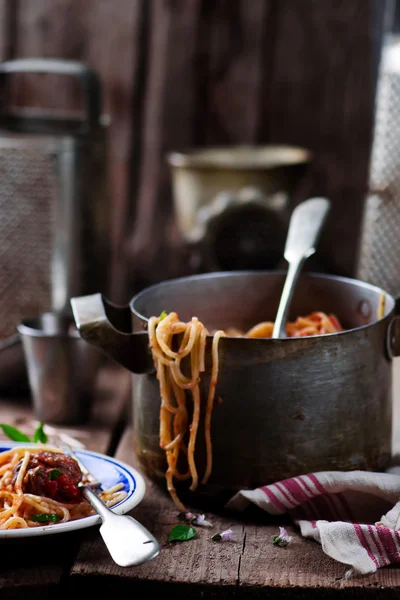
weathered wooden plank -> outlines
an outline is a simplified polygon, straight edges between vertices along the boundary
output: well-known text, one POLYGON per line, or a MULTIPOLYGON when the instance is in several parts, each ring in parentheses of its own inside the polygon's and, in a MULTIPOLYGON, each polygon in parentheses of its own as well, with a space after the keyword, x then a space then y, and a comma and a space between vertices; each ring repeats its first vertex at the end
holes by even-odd
POLYGON ((85 59, 98 73, 104 85, 104 110, 110 117, 108 145, 109 167, 109 190, 112 213, 111 235, 113 240, 111 262, 111 282, 112 298, 116 303, 127 299, 125 293, 125 271, 126 267, 124 243, 129 220, 134 213, 136 176, 140 159, 139 142, 142 113, 142 104, 144 91, 142 81, 145 76, 144 33, 147 23, 147 11, 146 0, 110 2, 106 0, 90 0, 86 5, 85 59))
POLYGON ((0 60, 4 60, 8 54, 7 50, 8 42, 7 28, 8 22, 8 10, 9 4, 8 0, 0 0, 0 60))
MULTIPOLYGON (((78 549, 82 534, 76 532, 39 539, 32 538, 18 541, 2 541, 3 552, 0 570, 0 581, 1 597, 5 599, 26 597, 43 600, 57 593, 57 587, 78 549)), ((56 430, 69 434, 82 443, 89 449, 107 454, 113 435, 113 430, 125 407, 130 392, 125 374, 120 368, 110 367, 100 373, 97 388, 97 394, 91 423, 83 426, 69 427, 54 426, 56 430)), ((33 432, 35 425, 29 400, 25 399, 10 401, 0 399, 0 422, 12 424, 29 434, 33 432)), ((0 439, 6 439, 2 433, 0 439)))
MULTIPOLYGON (((33 2, 26 0, 21 0, 17 5, 16 54, 19 58, 33 57, 58 58, 77 60, 81 58, 86 41, 85 24, 85 6, 77 0, 40 0, 33 2)), ((73 78, 51 75, 23 75, 16 78, 13 87, 13 103, 24 106, 33 106, 45 109, 62 110, 72 110, 79 109, 81 105, 81 91, 77 82, 73 78)))
MULTIPOLYGON (((177 520, 177 512, 170 499, 146 478, 147 490, 145 498, 132 514, 155 534, 162 544, 162 550, 159 556, 150 563, 135 568, 121 569, 112 563, 98 535, 94 532, 87 533, 71 572, 71 590, 112 589, 118 593, 129 590, 150 592, 160 590, 169 591, 179 598, 189 595, 194 598, 234 597, 259 598, 366 598, 373 589, 375 598, 391 598, 400 592, 400 568, 382 569, 373 575, 348 579, 344 578, 347 567, 329 558, 322 550, 321 546, 315 542, 301 538, 297 529, 289 524, 288 529, 293 536, 293 542, 285 549, 272 546, 271 539, 285 521, 255 512, 243 519, 239 515, 227 512, 219 515, 206 514, 215 527, 211 529, 198 528, 197 538, 181 544, 167 544, 168 533, 177 520), (217 543, 210 540, 212 533, 229 528, 233 530, 234 542, 217 543)), ((132 429, 127 429, 116 455, 121 459, 138 468, 138 464, 133 449, 132 429)))
POLYGON ((333 207, 317 252, 326 271, 348 275, 354 274, 358 237, 366 187, 372 130, 376 71, 380 26, 385 3, 377 1, 354 0, 350 2, 325 1, 321 2, 282 0, 275 16, 276 37, 273 52, 273 63, 268 82, 268 89, 265 97, 266 107, 261 113, 259 140, 294 143, 308 147, 315 153, 309 187, 303 194, 326 194, 333 202, 333 207))
MULTIPOLYGON (((114 583, 120 582, 121 586, 134 584, 139 586, 146 584, 156 588, 158 584, 169 581, 174 585, 173 593, 177 592, 176 584, 190 585, 194 588, 200 585, 208 584, 235 585, 240 554, 232 555, 226 545, 218 545, 210 540, 210 529, 199 530, 199 536, 195 544, 175 545, 167 543, 168 532, 177 522, 177 510, 168 496, 162 494, 154 484, 146 478, 147 491, 144 501, 130 513, 148 528, 162 544, 162 553, 150 563, 134 568, 121 569, 112 562, 98 535, 91 532, 87 534, 71 571, 72 590, 95 586, 107 585, 107 577, 119 578, 114 583), (185 559, 181 560, 183 550, 185 559)), ((133 450, 132 430, 128 428, 115 455, 120 459, 136 467, 138 466, 133 450)), ((227 529, 232 523, 229 517, 222 517, 215 520, 215 526, 222 530, 227 529)), ((241 548, 243 535, 240 526, 236 543, 237 548, 241 548)))
POLYGON ((173 217, 168 174, 165 158, 166 151, 190 146, 231 144, 247 142, 291 143, 307 147, 314 151, 314 162, 309 179, 294 200, 299 200, 309 194, 325 194, 333 200, 333 208, 316 256, 306 266, 311 268, 350 275, 354 274, 358 236, 365 193, 372 131, 373 107, 380 27, 384 5, 376 0, 365 1, 315 3, 310 0, 275 2, 271 0, 255 0, 250 11, 246 2, 204 1, 191 3, 162 1, 151 4, 151 24, 149 38, 148 76, 143 124, 142 166, 138 194, 138 206, 129 249, 129 262, 132 266, 132 288, 190 271, 191 267, 173 217))
POLYGON ((217 2, 205 2, 199 27, 199 48, 198 53, 204 55, 203 69, 198 78, 198 91, 203 101, 201 105, 198 98, 196 121, 196 143, 212 145, 255 143, 259 136, 260 101, 269 78, 269 49, 273 46, 275 34, 271 26, 273 13, 275 9, 274 4, 271 0, 254 0, 249 11, 249 4, 244 0, 233 1, 221 0, 217 2))
MULTIPOLYGON (((255 0, 249 12, 246 0, 210 2, 206 0, 146 1, 111 3, 101 0, 89 0, 83 4, 77 0, 21 0, 13 5, 18 9, 15 49, 18 56, 57 56, 86 60, 98 70, 105 84, 105 104, 112 117, 110 132, 110 180, 112 189, 113 221, 112 271, 115 283, 113 299, 127 299, 131 290, 160 279, 189 272, 192 268, 173 216, 169 174, 165 159, 166 151, 202 144, 280 141, 306 145, 315 151, 316 160, 309 187, 304 193, 326 193, 335 202, 331 217, 319 250, 319 266, 328 271, 351 274, 354 264, 369 154, 376 57, 371 54, 373 46, 377 48, 377 32, 383 4, 376 1, 331 2, 255 0), (129 273, 126 296, 118 286, 124 278, 125 267, 129 273), (129 238, 127 248, 123 245, 125 232, 129 238), (338 234, 343 243, 335 244, 338 234), (373 9, 378 17, 372 22, 373 9)), ((77 86, 65 81, 58 84, 48 78, 24 78, 23 88, 18 85, 18 102, 76 108, 78 101, 77 86)))
POLYGON ((137 208, 127 240, 127 260, 130 267, 129 289, 138 289, 151 280, 163 279, 168 272, 175 275, 186 271, 188 267, 180 253, 182 240, 176 230, 173 217, 168 168, 165 155, 168 150, 180 148, 193 144, 193 133, 195 113, 197 64, 196 59, 197 28, 202 2, 198 0, 187 2, 183 0, 161 0, 149 3, 150 15, 146 56, 146 77, 140 152, 141 162, 137 185, 137 208))
POLYGON ((12 0, 0 0, 0 61, 7 60, 13 57, 15 49, 16 35, 16 9, 15 2, 12 0))
POLYGON ((148 73, 143 124, 142 166, 139 184, 137 212, 131 235, 128 260, 132 267, 132 287, 136 288, 169 277, 189 273, 192 268, 185 244, 177 227, 171 195, 169 167, 166 162, 166 152, 195 146, 252 142, 256 140, 261 89, 266 76, 262 37, 271 33, 264 23, 269 23, 270 0, 254 0, 250 12, 245 1, 230 2, 225 0, 214 2, 195 0, 191 2, 162 0, 151 3, 151 19, 147 68, 148 73))

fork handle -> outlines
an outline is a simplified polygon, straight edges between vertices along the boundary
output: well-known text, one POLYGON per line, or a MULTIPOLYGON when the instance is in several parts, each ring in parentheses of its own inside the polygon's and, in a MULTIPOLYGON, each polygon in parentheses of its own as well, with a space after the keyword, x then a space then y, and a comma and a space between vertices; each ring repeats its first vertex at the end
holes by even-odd
POLYGON ((119 565, 124 567, 137 565, 155 558, 160 553, 160 545, 156 539, 144 526, 129 515, 118 515, 109 509, 89 486, 81 485, 82 493, 86 499, 98 513, 102 520, 102 524, 100 528, 100 533, 113 560, 119 565))
POLYGON ((100 516, 104 520, 110 513, 114 514, 99 497, 93 490, 92 488, 87 485, 81 485, 80 488, 84 497, 100 516))

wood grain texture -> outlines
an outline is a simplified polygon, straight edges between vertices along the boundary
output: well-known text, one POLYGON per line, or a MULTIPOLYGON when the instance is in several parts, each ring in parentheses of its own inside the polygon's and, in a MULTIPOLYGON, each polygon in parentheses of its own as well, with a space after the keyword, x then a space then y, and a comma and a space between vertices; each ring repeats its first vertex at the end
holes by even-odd
POLYGON ((0 0, 0 61, 11 59, 12 58, 15 50, 16 36, 17 5, 18 0, 0 0))
POLYGON ((8 52, 7 53, 8 39, 7 29, 8 23, 8 14, 9 4, 8 0, 0 0, 0 60, 5 60, 7 56, 8 52))
MULTIPOLYGON (((111 270, 114 301, 121 302, 149 283, 192 272, 191 258, 176 224, 166 153, 194 146, 276 142, 301 144, 315 151, 314 169, 295 201, 310 194, 325 194, 333 200, 333 209, 316 258, 312 259, 307 268, 317 265, 318 269, 351 276, 354 272, 370 151, 376 74, 384 3, 379 0, 321 1, 310 0, 252 0, 250 11, 246 0, 140 0, 111 3, 106 0, 0 0, 0 56, 52 56, 88 61, 98 72, 104 84, 105 108, 111 118, 109 141, 109 176, 113 209, 111 270)), ((79 90, 75 82, 26 76, 14 89, 14 99, 21 104, 78 108, 79 90)))
POLYGON ((182 0, 172 2, 163 0, 151 3, 151 19, 149 32, 148 69, 143 125, 142 168, 139 182, 136 217, 127 247, 128 259, 133 268, 129 288, 132 292, 149 283, 191 272, 190 256, 176 224, 171 187, 170 171, 166 159, 168 152, 199 146, 255 142, 261 89, 265 76, 262 39, 271 4, 269 0, 254 0, 251 11, 247 10, 245 1, 225 1, 193 0, 189 3, 182 0))
POLYGON ((194 138, 191 143, 199 145, 210 145, 254 143, 258 136, 259 103, 265 81, 268 77, 268 66, 265 59, 265 46, 264 37, 268 36, 270 42, 272 32, 269 27, 273 4, 270 0, 253 0, 251 12, 245 0, 233 2, 221 0, 217 2, 203 1, 199 20, 196 56, 197 73, 196 86, 197 93, 194 138))
MULTIPOLYGON (((141 504, 132 511, 132 515, 152 531, 163 546, 159 556, 150 563, 134 568, 121 569, 112 563, 98 535, 94 532, 87 533, 71 572, 71 591, 96 589, 111 590, 115 593, 125 593, 130 590, 136 593, 170 592, 177 598, 355 598, 394 598, 400 591, 400 568, 381 569, 374 575, 344 579, 347 567, 326 556, 318 543, 301 538, 298 529, 287 523, 288 529, 293 536, 293 542, 285 549, 272 546, 271 539, 278 531, 278 525, 285 523, 285 518, 273 518, 255 511, 242 515, 227 512, 216 515, 206 514, 207 518, 213 523, 213 529, 197 528, 197 538, 184 543, 167 543, 168 532, 177 522, 177 512, 171 500, 146 478, 147 492, 141 504), (214 543, 210 538, 212 534, 229 528, 233 530, 234 542, 214 543)), ((115 456, 138 468, 138 464, 133 451, 132 429, 128 429, 115 456)))
POLYGON ((145 65, 144 48, 144 29, 146 25, 146 0, 125 1, 116 3, 105 0, 91 0, 85 2, 86 18, 86 43, 84 55, 85 59, 98 73, 104 88, 104 109, 110 119, 108 145, 109 169, 109 192, 112 209, 112 225, 111 232, 113 243, 111 261, 111 281, 112 299, 118 303, 123 297, 126 270, 124 241, 134 213, 136 176, 137 165, 140 161, 139 144, 143 92, 142 87, 143 70, 145 65))
MULTIPOLYGON (((82 56, 86 38, 85 31, 85 19, 86 11, 78 0, 40 0, 34 3, 27 0, 21 0, 17 6, 17 24, 15 54, 14 58, 42 57, 47 58, 61 58, 73 60, 80 60, 82 56)), ((80 90, 76 80, 72 78, 52 75, 38 75, 22 75, 15 78, 12 101, 19 106, 30 106, 55 110, 78 110, 82 107, 80 90)))
POLYGON ((315 153, 308 189, 303 194, 327 195, 334 203, 318 252, 327 272, 352 275, 354 271, 360 225, 366 187, 372 131, 377 59, 381 19, 385 3, 373 1, 331 1, 319 2, 283 0, 279 2, 279 10, 275 15, 275 42, 273 50, 273 64, 268 75, 268 90, 265 97, 266 109, 261 111, 259 141, 288 142, 306 146, 315 153))
POLYGON ((181 1, 160 0, 149 3, 150 11, 148 30, 147 58, 140 155, 141 159, 137 182, 136 211, 128 237, 126 250, 131 273, 128 284, 128 292, 141 287, 150 279, 159 280, 167 271, 175 275, 187 269, 187 265, 180 265, 182 242, 175 226, 172 210, 172 203, 166 154, 170 150, 185 147, 193 143, 193 129, 195 125, 196 81, 196 55, 197 27, 200 16, 201 0, 181 1))
POLYGON ((166 152, 195 146, 249 143, 291 143, 309 148, 314 152, 314 163, 308 179, 294 200, 298 201, 309 195, 326 195, 333 201, 333 208, 319 248, 318 257, 311 260, 308 268, 317 265, 319 270, 346 275, 354 275, 370 153, 375 86, 384 3, 377 0, 327 1, 255 0, 249 12, 246 1, 162 1, 151 4, 146 94, 143 127, 142 168, 138 188, 136 217, 128 248, 128 261, 132 266, 129 290, 191 270, 174 218, 169 173, 165 160, 166 152))

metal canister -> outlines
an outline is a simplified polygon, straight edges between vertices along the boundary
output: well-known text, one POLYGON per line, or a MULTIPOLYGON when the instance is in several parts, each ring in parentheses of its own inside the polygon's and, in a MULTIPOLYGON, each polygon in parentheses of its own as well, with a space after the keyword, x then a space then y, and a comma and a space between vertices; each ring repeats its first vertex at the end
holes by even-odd
MULTIPOLYGON (((108 119, 102 113, 102 98, 100 81, 92 69, 80 62, 49 59, 24 59, 0 63, 0 79, 4 93, 0 109, 0 209, 2 217, 0 224, 0 343, 16 332, 16 327, 21 320, 48 311, 59 313, 69 312, 69 298, 78 293, 94 291, 100 287, 107 291, 109 280, 109 200, 106 161, 108 119), (82 90, 83 110, 78 113, 12 107, 6 102, 11 79, 22 73, 53 74, 77 78, 82 90)), ((7 350, 0 353, 0 388, 7 387, 17 376, 15 369, 11 369, 7 350)), ((12 362, 23 361, 22 348, 12 362)))
POLYGON ((72 317, 50 313, 46 313, 35 318, 22 321, 18 326, 18 331, 21 338, 27 369, 34 415, 38 420, 48 423, 63 425, 78 425, 87 423, 91 416, 92 405, 96 392, 96 376, 103 357, 100 352, 85 342, 79 335, 73 324, 72 317))

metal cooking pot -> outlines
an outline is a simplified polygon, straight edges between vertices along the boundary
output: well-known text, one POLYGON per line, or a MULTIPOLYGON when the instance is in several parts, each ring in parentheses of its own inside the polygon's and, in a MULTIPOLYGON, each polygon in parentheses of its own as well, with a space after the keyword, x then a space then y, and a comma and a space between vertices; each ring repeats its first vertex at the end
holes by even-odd
MULTIPOLYGON (((186 494, 187 482, 177 487, 183 500, 194 501, 204 500, 214 506, 223 503, 238 489, 253 488, 279 479, 313 471, 328 470, 384 470, 390 462, 392 433, 392 357, 400 354, 400 335, 395 314, 395 299, 381 289, 357 280, 320 274, 305 273, 300 276, 291 307, 290 319, 318 310, 335 313, 347 330, 341 333, 303 338, 269 339, 221 338, 219 348, 220 364, 216 394, 223 402, 215 404, 212 420, 213 470, 208 484, 186 494), (382 292, 385 297, 384 318, 376 318, 382 292)), ((284 272, 238 271, 209 274, 170 280, 148 287, 135 296, 127 307, 117 307, 98 294, 71 299, 75 321, 82 337, 133 372, 133 415, 135 450, 145 472, 163 486, 166 465, 164 452, 159 446, 159 387, 148 345, 147 319, 164 311, 176 311, 182 320, 188 320, 195 314, 209 329, 235 327, 245 330, 260 321, 274 319, 285 277, 284 272)), ((201 474, 204 469, 205 453, 202 433, 200 429, 195 458, 201 474)), ((207 341, 206 371, 202 379, 202 394, 209 388, 211 335, 207 341)))

